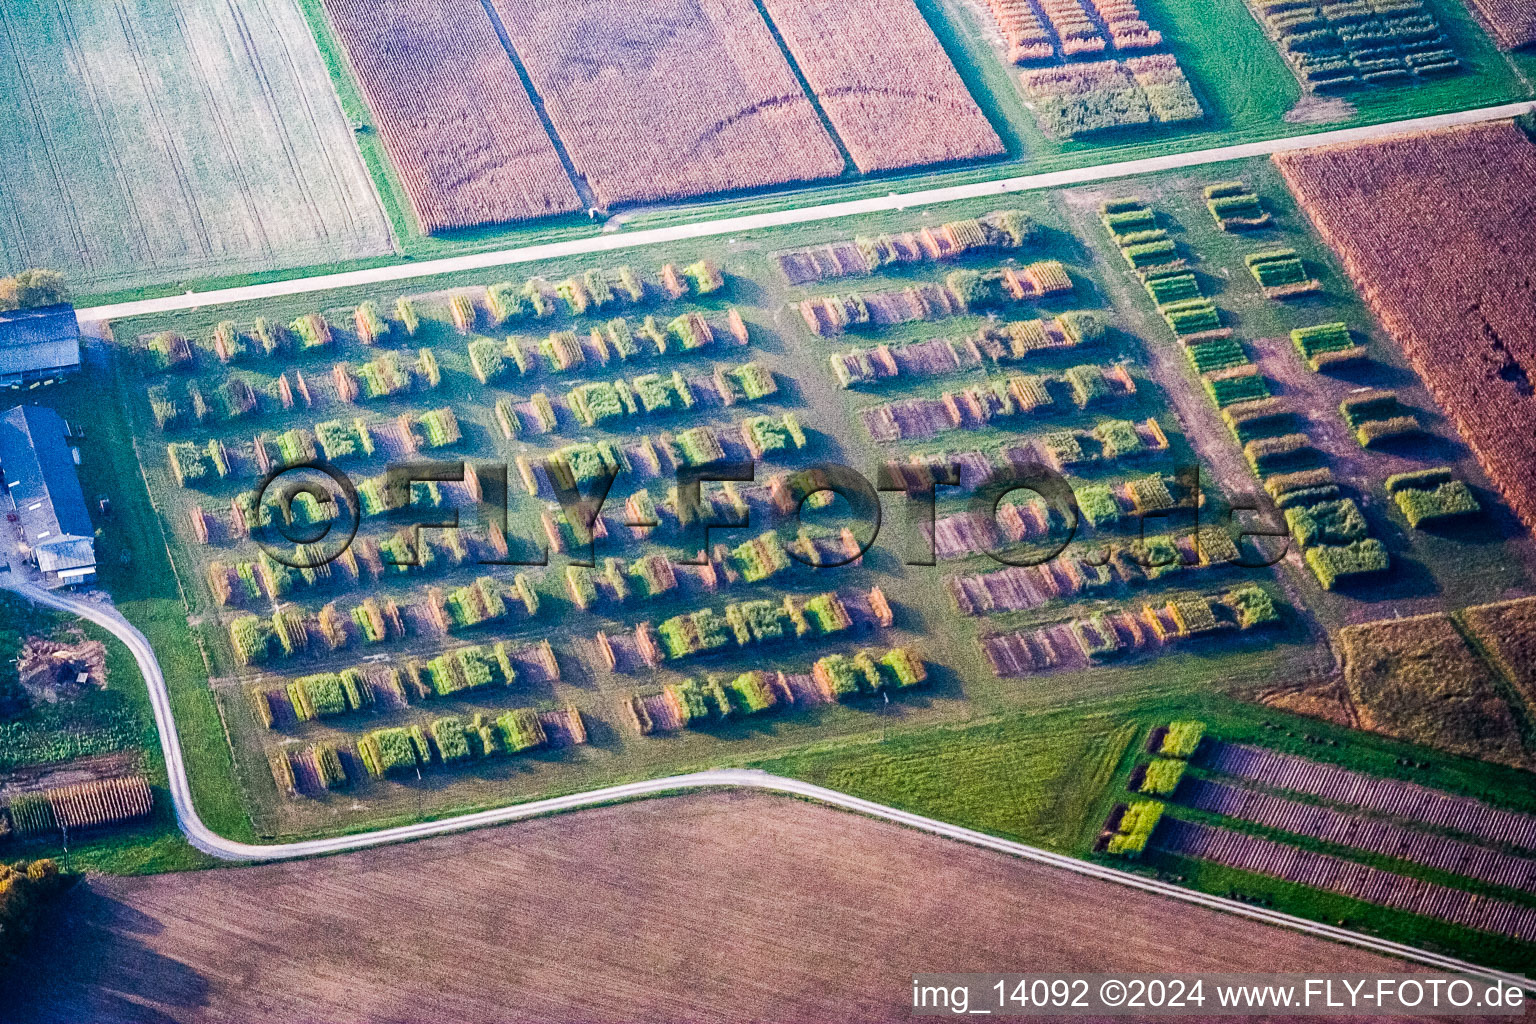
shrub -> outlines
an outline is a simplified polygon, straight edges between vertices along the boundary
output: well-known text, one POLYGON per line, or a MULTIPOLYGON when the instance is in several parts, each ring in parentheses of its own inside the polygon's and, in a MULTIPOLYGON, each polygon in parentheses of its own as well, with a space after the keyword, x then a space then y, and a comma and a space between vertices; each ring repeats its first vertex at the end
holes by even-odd
POLYGON ((1145 849, 1162 815, 1164 806, 1161 802, 1148 800, 1133 802, 1122 816, 1118 834, 1111 838, 1107 848, 1109 853, 1132 858, 1139 857, 1145 849))
POLYGON ((1288 527, 1300 546, 1306 548, 1319 544, 1344 544, 1363 539, 1367 533, 1367 525, 1354 499, 1344 499, 1320 502, 1303 508, 1291 508, 1284 511, 1288 527))
POLYGON ((1293 343, 1303 358, 1309 360, 1320 353, 1348 350, 1356 346, 1347 325, 1341 321, 1311 327, 1292 330, 1291 335, 1293 343))
POLYGON ((397 300, 396 307, 396 318, 400 321, 407 336, 414 336, 418 330, 420 321, 413 301, 407 297, 402 297, 397 300))
POLYGON ((1158 752, 1168 757, 1187 759, 1194 755, 1206 731, 1205 723, 1193 720, 1182 720, 1169 723, 1158 752))
POLYGON ((1388 494, 1395 494, 1403 489, 1431 490, 1442 484, 1450 482, 1455 479, 1454 472, 1450 467, 1443 466, 1421 470, 1410 471, 1389 476, 1384 483, 1388 494))
POLYGON ((434 720, 429 728, 440 759, 445 765, 469 760, 472 756, 463 721, 459 717, 450 716, 434 720))
POLYGON ((1389 419, 1401 414, 1402 409, 1396 392, 1383 390, 1370 390, 1348 396, 1340 403, 1339 410, 1346 423, 1353 429, 1369 421, 1389 419))
POLYGON ((380 729, 369 732, 358 740, 357 745, 360 758, 371 775, 377 778, 390 774, 408 771, 417 767, 419 756, 422 763, 430 763, 430 752, 419 726, 380 729))
POLYGON ((229 630, 232 645, 238 661, 243 665, 260 664, 269 659, 274 638, 271 624, 267 619, 248 614, 240 617, 230 623, 229 630))
POLYGON ((371 300, 366 300, 357 307, 354 316, 354 321, 357 335, 360 342, 365 345, 372 345, 389 334, 389 327, 380 314, 376 303, 371 300))
POLYGON ((1207 375, 1203 382, 1208 394, 1219 409, 1232 404, 1264 398, 1270 396, 1267 384, 1257 367, 1250 365, 1207 375))
POLYGON ((1240 629, 1246 629, 1263 624, 1279 621, 1279 613, 1273 599, 1267 590, 1255 584, 1250 584, 1235 588, 1224 595, 1222 601, 1232 610, 1240 629))
POLYGON ((1464 481, 1452 480, 1427 489, 1407 487, 1399 488, 1394 494, 1395 501, 1408 520, 1411 527, 1417 528, 1425 524, 1476 515, 1481 512, 1481 507, 1464 481))
POLYGON ((1165 758, 1156 758, 1147 765, 1139 789, 1140 793, 1168 797, 1175 792, 1187 767, 1185 760, 1165 758))
POLYGON ((1105 485, 1090 485, 1077 488, 1076 494, 1080 513, 1095 529, 1114 524, 1120 517, 1120 508, 1110 487, 1105 485))
POLYGON ((468 353, 475 376, 484 384, 497 378, 505 371, 505 364, 502 353, 505 345, 488 338, 478 338, 468 343, 468 353))
POLYGON ((519 709, 504 713, 496 718, 495 723, 506 752, 515 753, 543 746, 547 741, 547 736, 537 713, 529 709, 519 709))
POLYGON ((1371 538, 1355 541, 1344 546, 1319 545, 1306 551, 1306 560, 1324 589, 1333 589, 1339 581, 1355 577, 1383 572, 1390 568, 1390 559, 1386 550, 1379 540, 1371 538))
POLYGON ((1176 335, 1183 336, 1219 329, 1221 325, 1220 311, 1210 300, 1202 298, 1192 298, 1166 304, 1160 307, 1165 320, 1176 335))
POLYGON ((1090 345, 1102 342, 1108 334, 1109 320, 1103 315, 1094 311, 1070 310, 1062 313, 1056 318, 1063 331, 1078 345, 1090 345))
POLYGON ((332 341, 332 334, 328 323, 321 314, 311 313, 298 318, 290 325, 293 332, 300 340, 301 350, 307 350, 329 346, 332 341))
POLYGON ((1362 447, 1369 448, 1394 440, 1417 435, 1422 431, 1417 416, 1406 414, 1378 420, 1370 420, 1363 423, 1356 429, 1355 434, 1357 440, 1362 447))
POLYGON ((1102 459, 1111 460, 1135 454, 1143 450, 1145 446, 1134 424, 1125 420, 1109 420, 1099 424, 1094 428, 1093 435, 1100 441, 1102 448, 1101 455, 1102 459))

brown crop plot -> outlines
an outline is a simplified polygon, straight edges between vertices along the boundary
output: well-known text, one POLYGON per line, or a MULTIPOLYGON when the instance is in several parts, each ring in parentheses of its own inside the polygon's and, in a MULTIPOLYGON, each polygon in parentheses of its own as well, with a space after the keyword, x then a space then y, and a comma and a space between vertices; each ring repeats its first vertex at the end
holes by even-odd
POLYGON ((979 159, 1001 154, 1005 148, 912 0, 854 0, 834 5, 817 0, 763 0, 765 8, 836 131, 861 172, 979 159))
POLYGON ((603 0, 493 0, 508 35, 576 169, 604 205, 701 195, 832 177, 843 171, 843 160, 751 0, 666 0, 631 8, 603 0))
POLYGON ((1472 0, 1472 5, 1491 28, 1502 49, 1513 49, 1536 42, 1536 7, 1527 0, 1472 0))
POLYGON ((934 971, 1014 970, 1020 949, 1053 971, 1166 971, 1169 935, 1179 935, 1180 968, 1190 971, 1302 971, 1327 963, 1340 971, 1388 973, 1406 969, 1388 958, 801 802, 762 796, 711 794, 608 807, 496 829, 309 862, 133 879, 92 879, 66 897, 67 918, 39 938, 16 977, 29 978, 11 1012, 20 1020, 106 1023, 149 1019, 271 1021, 888 1021, 906 1018, 904 977, 917 966, 934 971))
POLYGON ((510 60, 479 0, 325 0, 325 7, 336 28, 421 225, 426 232, 530 219, 578 210, 582 203, 510 60))
POLYGON ((1514 764, 1524 763, 1520 737, 1509 706, 1496 690, 1491 670, 1469 647, 1447 615, 1435 614, 1349 626, 1339 631, 1337 639, 1342 652, 1345 682, 1364 727, 1395 737, 1470 756, 1514 764))
POLYGON ((1536 148, 1517 126, 1507 123, 1456 128, 1374 142, 1277 155, 1274 161, 1324 237, 1341 254, 1350 277, 1406 351, 1438 402, 1448 410, 1496 485, 1527 525, 1536 527, 1536 291, 1529 274, 1536 260, 1536 148))

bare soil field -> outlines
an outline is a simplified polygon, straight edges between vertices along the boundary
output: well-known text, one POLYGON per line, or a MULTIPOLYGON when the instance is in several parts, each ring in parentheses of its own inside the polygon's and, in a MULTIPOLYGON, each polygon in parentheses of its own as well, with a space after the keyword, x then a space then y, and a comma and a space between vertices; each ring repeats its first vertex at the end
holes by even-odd
POLYGON ((1326 240, 1337 250, 1362 295, 1401 344, 1438 402, 1446 409, 1516 513, 1529 526, 1536 526, 1536 292, 1529 276, 1536 250, 1528 225, 1536 218, 1536 147, 1518 127, 1508 122, 1391 138, 1383 141, 1276 155, 1275 163, 1326 240))
POLYGON ((0 5, 0 93, 11 101, 0 105, 0 165, 5 168, 0 202, 0 273, 44 265, 66 272, 77 290, 104 289, 368 257, 391 251, 388 227, 318 51, 294 0, 182 0, 159 4, 40 0, 0 5))
POLYGON ((1005 149, 912 0, 870 0, 832 5, 816 0, 765 0, 763 6, 861 172, 995 157, 1005 149))
POLYGON ((499 829, 305 863, 135 879, 94 879, 69 894, 65 919, 44 932, 15 977, 29 979, 20 1001, 0 1008, 5 1021, 465 1021, 500 1020, 877 1021, 904 1019, 912 971, 1159 971, 1175 965, 1182 971, 1397 971, 1395 961, 804 803, 761 795, 711 794, 610 807, 499 829))
POLYGON ((326 0, 325 9, 334 23, 424 232, 533 219, 578 210, 581 202, 513 64, 479 0, 384 0, 326 0))
POLYGON ((833 177, 842 172, 844 161, 751 0, 667 0, 628 10, 600 0, 493 0, 501 21, 578 173, 586 178, 601 204, 677 198, 833 177))

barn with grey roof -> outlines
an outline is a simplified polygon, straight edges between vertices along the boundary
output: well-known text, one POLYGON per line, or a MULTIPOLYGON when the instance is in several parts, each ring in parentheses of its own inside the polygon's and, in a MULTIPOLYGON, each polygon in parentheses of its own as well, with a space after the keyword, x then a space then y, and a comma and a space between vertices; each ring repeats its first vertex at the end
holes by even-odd
POLYGON ((0 388, 18 389, 57 378, 80 367, 80 333, 74 308, 67 304, 0 312, 0 388))
POLYGON ((19 406, 0 415, 0 481, 6 497, 0 498, 0 508, 6 509, 7 528, 20 527, 22 554, 32 560, 48 584, 71 585, 93 581, 96 570, 94 534, 63 420, 50 409, 38 406, 19 406))

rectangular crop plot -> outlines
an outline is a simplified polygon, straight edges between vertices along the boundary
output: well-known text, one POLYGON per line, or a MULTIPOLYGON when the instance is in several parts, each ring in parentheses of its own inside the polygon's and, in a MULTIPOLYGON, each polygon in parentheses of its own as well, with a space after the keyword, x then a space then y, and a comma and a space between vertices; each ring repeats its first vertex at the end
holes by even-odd
POLYGON ((1474 898, 1463 891, 1321 853, 1230 830, 1181 820, 1168 820, 1156 834, 1157 845, 1164 850, 1322 890, 1483 931, 1514 937, 1528 936, 1536 926, 1536 907, 1488 897, 1474 898))
POLYGON ((1179 801, 1197 809, 1236 818, 1339 845, 1386 855, 1502 886, 1536 892, 1536 859, 1529 858, 1380 820, 1254 790, 1201 779, 1187 779, 1180 790, 1179 801))
POLYGON ((586 179, 601 205, 695 196, 832 177, 842 173, 844 161, 751 0, 661 0, 641 7, 597 0, 493 0, 504 27, 578 173, 586 179))
POLYGON ((1503 844, 1536 852, 1536 815, 1492 806, 1473 798, 1440 791, 1409 782, 1375 776, 1273 750, 1224 742, 1212 751, 1206 763, 1211 771, 1267 786, 1312 796, 1325 802, 1362 808, 1368 811, 1467 835, 1492 844, 1503 844))
POLYGON ((1458 128, 1275 156, 1282 174, 1326 240, 1341 254, 1348 274, 1405 350, 1436 399, 1448 411, 1505 498, 1528 526, 1536 526, 1536 295, 1527 279, 1536 260, 1536 237, 1528 227, 1536 217, 1536 146, 1511 122, 1458 128))
POLYGON ((860 171, 864 172, 986 158, 1004 152, 1003 145, 912 0, 852 0, 834 5, 820 0, 765 0, 763 6, 860 171))
POLYGON ((1536 43, 1536 8, 1526 0, 1472 0, 1472 4, 1493 30, 1501 48, 1511 49, 1536 43))
POLYGON ((78 292, 367 257, 390 251, 389 229, 308 27, 293 0, 168 0, 154 4, 37 0, 0 6, 0 273, 42 265, 65 271, 78 292))
POLYGON ((325 0, 325 7, 335 25, 422 228, 427 232, 531 219, 578 210, 582 203, 496 31, 479 0, 325 0))

